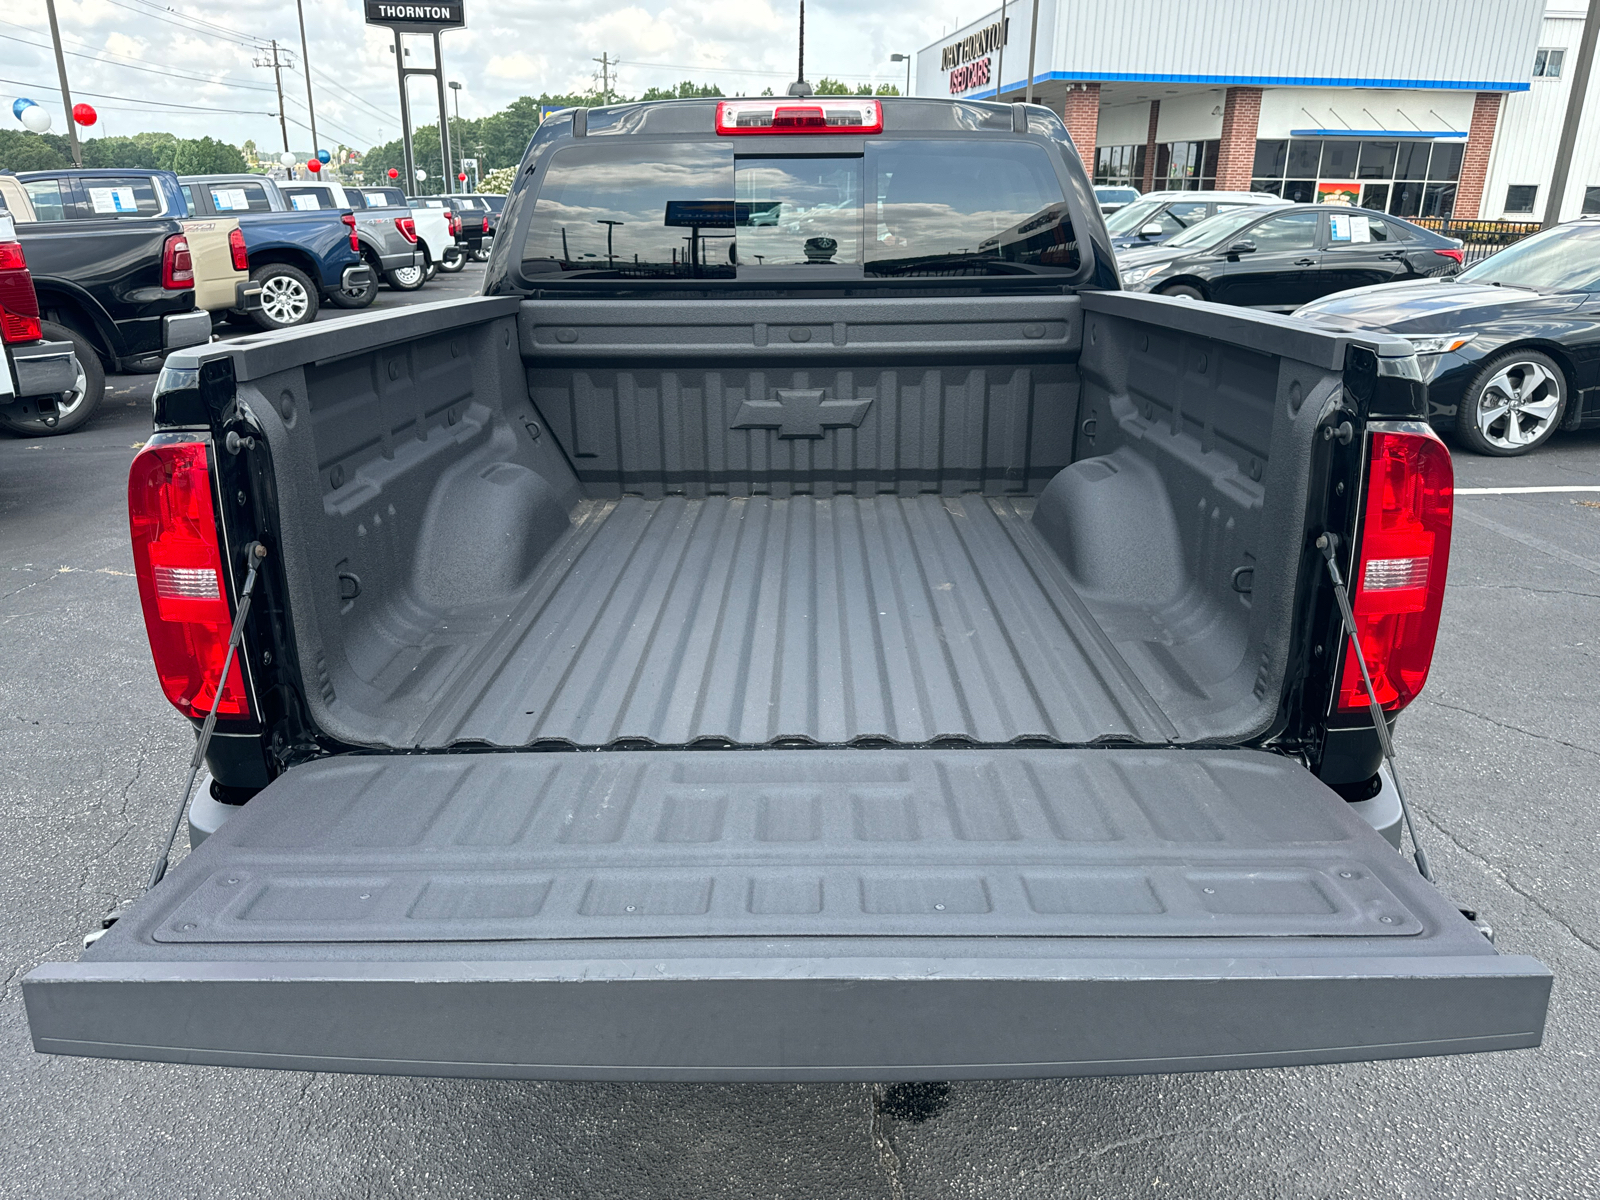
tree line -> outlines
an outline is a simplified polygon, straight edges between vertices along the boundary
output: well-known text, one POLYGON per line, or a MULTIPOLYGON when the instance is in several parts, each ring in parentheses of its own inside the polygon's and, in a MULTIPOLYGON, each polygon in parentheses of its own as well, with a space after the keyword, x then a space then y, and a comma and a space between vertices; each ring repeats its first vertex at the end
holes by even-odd
MULTIPOLYGON (((214 138, 184 139, 165 132, 149 132, 126 137, 102 137, 81 142, 83 167, 173 170, 179 174, 241 173, 247 169, 245 159, 238 148, 214 138)), ((58 169, 73 166, 69 140, 63 135, 0 129, 0 169, 23 171, 58 169)))

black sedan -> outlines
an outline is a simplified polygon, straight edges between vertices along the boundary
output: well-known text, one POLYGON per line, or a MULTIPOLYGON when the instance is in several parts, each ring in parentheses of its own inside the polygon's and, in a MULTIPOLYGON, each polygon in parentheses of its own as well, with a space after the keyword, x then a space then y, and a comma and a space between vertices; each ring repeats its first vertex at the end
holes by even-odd
POLYGON ((1323 205, 1295 205, 1221 212, 1152 249, 1127 251, 1117 259, 1124 288, 1287 312, 1322 296, 1367 285, 1452 275, 1460 269, 1463 255, 1459 243, 1402 220, 1371 210, 1323 205))
POLYGON ((1536 234, 1482 261, 1452 279, 1363 288, 1305 306, 1296 315, 1337 329, 1382 331, 1405 337, 1415 346, 1427 384, 1431 423, 1451 432, 1467 447, 1485 455, 1508 456, 1524 454, 1548 440, 1556 430, 1600 426, 1600 220, 1579 220, 1536 234))

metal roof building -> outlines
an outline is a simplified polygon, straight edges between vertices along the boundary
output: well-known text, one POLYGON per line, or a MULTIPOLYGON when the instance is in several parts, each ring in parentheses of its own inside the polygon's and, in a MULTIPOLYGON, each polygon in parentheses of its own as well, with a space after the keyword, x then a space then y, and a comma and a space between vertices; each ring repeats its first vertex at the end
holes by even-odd
MULTIPOLYGON (((1583 17, 1580 0, 1344 0, 1337 6, 1283 0, 1130 0, 1093 4, 1040 0, 1036 37, 1030 0, 1015 0, 924 48, 916 56, 916 94, 1022 100, 1032 73, 1033 99, 1062 113, 1097 182, 1130 184, 1140 188, 1211 188, 1268 191, 1296 200, 1362 204, 1404 216, 1527 219, 1543 208, 1583 17)), ((1600 115, 1586 115, 1562 212, 1600 211, 1600 115)))

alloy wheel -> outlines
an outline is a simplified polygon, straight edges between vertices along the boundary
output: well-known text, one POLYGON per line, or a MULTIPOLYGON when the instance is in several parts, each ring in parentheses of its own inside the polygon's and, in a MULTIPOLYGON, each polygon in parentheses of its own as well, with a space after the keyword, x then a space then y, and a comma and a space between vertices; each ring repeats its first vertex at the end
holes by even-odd
POLYGON ((1518 450, 1542 438, 1556 419, 1561 403, 1561 379, 1540 362, 1515 360, 1502 367, 1483 387, 1478 398, 1475 418, 1481 435, 1494 446, 1508 450, 1518 450))
POLYGON ((408 266, 395 269, 391 274, 397 284, 408 288, 418 283, 424 275, 424 268, 416 266, 408 266))
POLYGON ((303 287, 292 277, 277 275, 266 280, 262 286, 261 302, 263 311, 274 324, 288 326, 301 321, 308 311, 310 300, 303 287))

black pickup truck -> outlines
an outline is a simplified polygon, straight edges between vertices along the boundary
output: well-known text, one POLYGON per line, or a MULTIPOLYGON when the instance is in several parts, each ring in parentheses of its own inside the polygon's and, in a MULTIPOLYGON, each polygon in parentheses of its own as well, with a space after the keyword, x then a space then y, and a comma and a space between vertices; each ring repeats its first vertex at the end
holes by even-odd
POLYGON ((102 400, 106 373, 154 369, 171 350, 210 342, 211 315, 195 305, 193 264, 181 220, 164 214, 153 191, 162 181, 145 177, 99 188, 92 180, 0 173, 0 206, 13 217, 45 321, 45 336, 72 343, 81 378, 47 411, 31 406, 10 406, 0 416, 0 428, 35 436, 70 432, 88 421, 102 400), (102 216, 94 206, 120 205, 113 217, 102 216))
POLYGON ((1447 574, 1452 484, 1409 343, 1202 303, 1123 293, 1090 183, 1060 118, 1040 106, 832 98, 618 105, 545 122, 520 166, 479 296, 218 345, 173 358, 156 394, 156 434, 131 467, 130 510, 141 596, 161 686, 187 719, 219 713, 208 784, 189 811, 194 851, 75 961, 41 965, 22 983, 35 1046, 43 1052, 258 1067, 492 1077, 753 1081, 939 1079, 1197 1070, 1435 1055, 1538 1045, 1552 978, 1536 960, 1500 951, 1386 840, 1400 817, 1320 542, 1346 575, 1376 700, 1390 723, 1426 682, 1447 574), (223 679, 230 621, 254 578, 239 660, 223 679))

